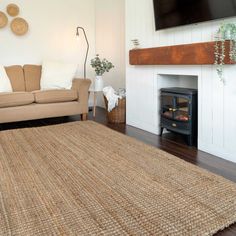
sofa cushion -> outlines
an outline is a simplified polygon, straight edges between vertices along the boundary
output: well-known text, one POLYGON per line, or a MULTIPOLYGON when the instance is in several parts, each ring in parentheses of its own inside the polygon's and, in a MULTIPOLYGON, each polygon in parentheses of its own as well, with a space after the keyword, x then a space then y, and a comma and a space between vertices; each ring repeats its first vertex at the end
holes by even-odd
POLYGON ((41 91, 41 90, 31 92, 34 94, 35 102, 38 103, 51 103, 62 102, 66 102, 73 101, 78 99, 77 91, 75 90, 67 90, 64 89, 60 90, 45 90, 41 91))
POLYGON ((62 89, 71 89, 72 85, 72 81, 75 76, 77 68, 77 64, 70 63, 66 63, 54 61, 45 60, 42 64, 42 74, 40 82, 40 88, 41 90, 62 89))
POLYGON ((0 92, 11 92, 13 91, 12 88, 10 80, 8 76, 4 67, 5 66, 0 65, 0 92))
POLYGON ((23 70, 22 66, 17 65, 13 66, 5 67, 6 71, 7 74, 11 82, 12 88, 14 92, 23 91, 25 91, 25 83, 23 70))
POLYGON ((25 81, 25 85, 26 91, 31 92, 36 90, 40 90, 40 84, 41 74, 42 66, 40 65, 24 65, 23 69, 24 73, 25 81))
POLYGON ((34 97, 32 93, 24 92, 12 92, 8 93, 0 93, 0 108, 11 107, 25 105, 32 104, 34 101, 34 97))

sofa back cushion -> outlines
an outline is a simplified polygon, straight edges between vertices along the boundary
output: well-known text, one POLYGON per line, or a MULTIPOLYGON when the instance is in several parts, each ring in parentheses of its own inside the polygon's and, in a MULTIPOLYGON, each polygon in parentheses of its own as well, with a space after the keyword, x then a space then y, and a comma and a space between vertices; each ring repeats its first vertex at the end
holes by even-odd
POLYGON ((40 84, 41 74, 42 66, 40 65, 24 65, 23 69, 24 71, 25 83, 26 91, 29 92, 37 90, 40 90, 40 84))
POLYGON ((72 82, 75 76, 77 69, 77 63, 67 63, 59 61, 44 60, 42 64, 42 77, 40 82, 40 86, 41 90, 60 89, 71 89, 72 85, 72 82))
POLYGON ((25 86, 24 75, 22 66, 18 65, 13 65, 15 66, 11 66, 5 67, 6 71, 7 74, 11 82, 12 88, 14 92, 26 91, 25 90, 25 86))

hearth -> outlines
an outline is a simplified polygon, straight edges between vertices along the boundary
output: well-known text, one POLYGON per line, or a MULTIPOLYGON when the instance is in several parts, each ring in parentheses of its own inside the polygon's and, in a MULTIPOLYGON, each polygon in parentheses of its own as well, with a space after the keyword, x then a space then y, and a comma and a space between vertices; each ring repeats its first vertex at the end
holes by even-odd
POLYGON ((197 144, 197 110, 198 112, 197 103, 197 89, 184 88, 174 87, 169 88, 161 88, 161 120, 160 124, 161 128, 161 136, 165 127, 169 131, 175 132, 186 136, 188 145, 192 146, 197 144))

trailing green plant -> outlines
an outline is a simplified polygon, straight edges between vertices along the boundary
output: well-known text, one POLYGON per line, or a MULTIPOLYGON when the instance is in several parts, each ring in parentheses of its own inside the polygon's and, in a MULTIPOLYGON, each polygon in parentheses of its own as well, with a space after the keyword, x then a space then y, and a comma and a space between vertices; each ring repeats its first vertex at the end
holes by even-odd
POLYGON ((99 56, 99 54, 97 54, 94 59, 91 60, 91 64, 92 68, 95 68, 95 72, 97 76, 102 76, 105 72, 109 72, 110 70, 110 69, 114 68, 114 65, 106 59, 105 58, 101 60, 99 56))
POLYGON ((234 62, 236 61, 236 24, 234 23, 222 23, 217 31, 215 35, 215 41, 216 39, 215 46, 215 62, 217 73, 221 81, 224 82, 224 76, 223 72, 224 60, 226 56, 225 53, 226 52, 225 47, 225 42, 226 40, 230 40, 230 44, 229 55, 231 61, 234 62))

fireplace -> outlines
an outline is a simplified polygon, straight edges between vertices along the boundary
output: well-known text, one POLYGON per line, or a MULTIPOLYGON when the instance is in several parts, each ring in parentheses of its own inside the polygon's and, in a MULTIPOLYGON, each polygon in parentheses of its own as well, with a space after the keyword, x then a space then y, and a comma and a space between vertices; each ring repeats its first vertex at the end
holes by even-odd
POLYGON ((197 115, 198 109, 197 100, 198 102, 197 95, 197 89, 184 88, 176 87, 172 87, 168 88, 161 88, 161 112, 160 116, 161 118, 160 122, 161 130, 161 136, 165 127, 169 131, 178 133, 186 136, 187 140, 187 144, 191 146, 193 145, 197 145, 197 115))

